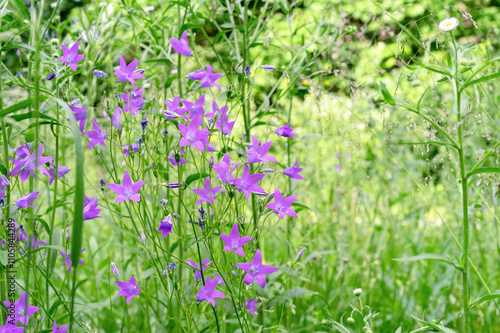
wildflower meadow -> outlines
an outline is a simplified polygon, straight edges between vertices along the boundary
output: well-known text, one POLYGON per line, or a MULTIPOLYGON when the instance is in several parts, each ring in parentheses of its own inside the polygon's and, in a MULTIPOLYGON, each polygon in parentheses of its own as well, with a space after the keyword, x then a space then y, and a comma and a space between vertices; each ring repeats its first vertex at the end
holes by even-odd
POLYGON ((500 5, 498 1, 322 0, 155 0, 0 0, 0 240, 0 333, 133 332, 335 332, 347 333, 500 332, 500 71, 500 5))

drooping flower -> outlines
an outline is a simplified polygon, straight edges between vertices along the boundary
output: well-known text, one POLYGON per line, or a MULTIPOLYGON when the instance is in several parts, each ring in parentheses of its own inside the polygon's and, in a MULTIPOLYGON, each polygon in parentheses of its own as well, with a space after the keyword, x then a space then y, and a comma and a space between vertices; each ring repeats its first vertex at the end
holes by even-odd
POLYGON ((235 123, 235 121, 229 121, 227 113, 227 106, 226 106, 222 108, 221 107, 220 113, 217 119, 216 124, 217 129, 223 133, 223 135, 227 135, 230 134, 235 123))
POLYGON ((290 127, 290 123, 287 123, 287 124, 283 126, 276 129, 275 132, 278 135, 284 137, 296 137, 296 134, 293 133, 293 129, 291 128, 290 127))
POLYGON ((215 306, 215 302, 214 298, 226 298, 226 297, 222 292, 215 290, 221 278, 217 276, 212 280, 210 280, 210 277, 207 277, 205 285, 196 295, 197 303, 200 303, 204 301, 208 301, 214 308, 215 306))
POLYGON ((265 206, 271 209, 283 219, 286 215, 297 218, 297 214, 295 212, 291 207, 296 198, 296 194, 283 199, 281 192, 275 187, 274 196, 274 202, 269 203, 265 206))
POLYGON ((262 265, 262 258, 261 251, 258 249, 251 263, 239 263, 237 266, 244 271, 247 272, 243 281, 245 284, 249 285, 255 280, 263 289, 266 284, 266 280, 265 275, 271 274, 278 270, 278 268, 274 266, 262 265))
POLYGON ((255 312, 257 309, 257 305, 258 299, 252 298, 246 302, 246 306, 247 310, 252 316, 253 317, 255 316, 255 312))
POLYGON ((136 283, 134 275, 132 275, 129 281, 130 282, 126 282, 116 281, 116 284, 122 289, 118 292, 118 296, 127 296, 126 301, 127 305, 129 303, 133 297, 140 294, 140 289, 138 285, 136 283))
POLYGON ((142 97, 143 92, 145 88, 138 89, 138 87, 134 86, 130 94, 126 94, 124 93, 120 94, 120 97, 127 103, 124 107, 122 111, 129 112, 133 115, 134 115, 139 111, 143 109, 144 101, 142 97))
POLYGON ((118 128, 118 129, 120 132, 122 127, 121 123, 121 119, 122 109, 117 105, 114 112, 111 117, 108 115, 108 111, 106 109, 105 111, 101 116, 111 121, 111 126, 114 127, 118 128))
MULTIPOLYGON (((79 125, 79 127, 82 132, 83 133, 86 120, 87 116, 86 108, 86 104, 84 103, 83 107, 80 108, 76 106, 69 105, 69 108, 74 112, 75 120, 80 122, 79 125)), ((67 120, 70 121, 69 117, 67 120)))
POLYGON ((245 76, 245 78, 248 78, 249 74, 250 74, 251 66, 246 66, 244 70, 245 76))
POLYGON ((60 45, 63 51, 63 55, 59 60, 59 62, 63 62, 67 64, 75 73, 77 69, 77 63, 84 59, 84 55, 78 55, 79 43, 78 41, 74 43, 70 49, 64 45, 60 45))
POLYGON ((162 236, 165 238, 169 233, 172 233, 172 227, 173 225, 172 218, 170 215, 165 218, 165 219, 160 221, 161 223, 160 227, 159 227, 158 231, 162 232, 162 236))
POLYGON ((113 74, 113 75, 117 75, 118 77, 119 82, 123 82, 128 81, 133 85, 135 84, 135 79, 144 79, 147 78, 143 75, 139 73, 135 72, 135 70, 138 64, 139 60, 137 59, 133 60, 132 62, 127 65, 125 59, 121 56, 119 56, 120 65, 120 69, 116 70, 113 74))
POLYGON ((53 329, 52 333, 66 333, 67 329, 67 324, 63 325, 58 329, 56 321, 54 321, 53 324, 53 329))
POLYGON ((94 146, 98 144, 102 146, 106 146, 104 141, 107 137, 107 133, 101 129, 96 119, 94 118, 92 122, 94 130, 92 131, 87 131, 86 134, 87 136, 90 140, 88 147, 88 149, 90 149, 94 147, 94 146))
POLYGON ((181 147, 190 145, 199 150, 200 151, 204 151, 206 146, 205 139, 208 143, 208 138, 210 131, 206 128, 199 130, 199 123, 198 119, 193 119, 189 125, 189 127, 181 123, 178 124, 178 128, 183 136, 180 141, 179 146, 181 147))
POLYGON ((191 52, 190 48, 188 44, 187 35, 187 30, 182 33, 182 35, 180 39, 170 38, 170 42, 174 50, 178 53, 184 56, 190 56, 191 52))
POLYGON ((241 256, 245 256, 244 251, 242 247, 247 243, 253 239, 252 237, 246 236, 240 238, 239 233, 238 223, 236 222, 232 228, 229 236, 224 234, 220 234, 220 238, 221 237, 225 244, 223 251, 231 251, 241 256))
POLYGON ((97 208, 98 206, 98 199, 95 197, 89 197, 85 196, 84 199, 84 205, 83 214, 84 220, 91 220, 97 218, 101 218, 101 217, 97 215, 100 213, 101 209, 97 208))
POLYGON ((457 28, 459 24, 459 22, 455 17, 451 17, 444 20, 439 23, 439 29, 446 32, 451 31, 457 28))
MULTIPOLYGON (((16 323, 19 321, 24 325, 27 325, 29 317, 41 309, 34 306, 29 306, 29 295, 24 291, 16 303, 12 303, 9 301, 4 301, 4 305, 9 309, 15 309, 15 314, 14 312, 15 317, 14 319, 7 320, 12 323, 12 320, 16 323)), ((8 318, 11 318, 8 314, 8 318)), ((5 325, 3 329, 5 330, 5 325)), ((15 332, 17 331, 12 331, 15 332)))
MULTIPOLYGON (((196 270, 194 278, 197 281, 201 281, 202 279, 202 275, 200 270, 200 266, 195 262, 191 260, 187 260, 186 263, 195 268, 196 270)), ((202 269, 204 273, 206 268, 210 263, 214 262, 212 261, 208 261, 208 259, 203 259, 202 262, 202 269)))
POLYGON ((186 163, 185 159, 182 157, 185 153, 185 149, 183 148, 176 154, 175 152, 170 155, 168 159, 173 166, 177 166, 182 165, 186 163), (177 158, 179 159, 177 162, 177 158))
POLYGON ((143 120, 141 122, 141 126, 143 134, 145 134, 145 132, 148 122, 147 118, 147 114, 145 114, 143 120))
MULTIPOLYGON (((71 262, 71 253, 67 253, 61 250, 60 252, 63 257, 64 262, 63 265, 63 266, 67 266, 68 270, 68 273, 71 273, 72 269, 71 262)), ((80 265, 83 265, 84 263, 82 259, 80 259, 79 262, 80 265)), ((84 248, 79 252, 82 253, 85 251, 85 248, 84 248)))
POLYGON ((25 208, 30 207, 36 209, 38 208, 30 205, 36 200, 36 199, 39 193, 40 192, 32 192, 22 197, 16 201, 16 205, 20 208, 25 208))
POLYGON ((198 217, 198 222, 191 222, 193 221, 189 220, 188 219, 189 223, 195 224, 193 225, 197 225, 202 229, 200 230, 204 231, 204 226, 202 220, 199 218, 198 217))
MULTIPOLYGON (((55 165, 51 162, 49 162, 49 164, 51 168, 47 170, 43 170, 42 173, 45 175, 50 177, 49 181, 49 185, 51 185, 55 179, 55 174, 56 176, 55 169, 55 165)), ((58 166, 58 169, 57 178, 60 178, 67 174, 69 172, 69 168, 64 166, 58 166)))
POLYGON ((272 141, 268 141, 260 146, 258 141, 256 137, 252 135, 252 144, 253 148, 250 149, 246 152, 249 154, 248 161, 249 164, 260 162, 266 163, 270 161, 274 162, 278 162, 277 161, 273 156, 267 154, 272 144, 272 141))
POLYGON ((40 144, 38 149, 31 151, 31 145, 25 145, 17 148, 15 160, 11 159, 10 160, 15 166, 12 170, 8 175, 10 177, 15 176, 19 174, 22 182, 26 181, 30 176, 37 178, 37 177, 34 171, 37 170, 41 171, 43 173, 48 171, 43 167, 43 165, 53 160, 53 158, 48 156, 43 157, 43 144, 40 144))
POLYGON ((218 186, 212 188, 210 184, 210 179, 208 176, 205 180, 204 184, 204 188, 199 188, 193 189, 193 193, 194 191, 200 197, 196 203, 196 205, 199 205, 204 202, 207 202, 211 204, 214 204, 214 202, 216 194, 221 188, 222 187, 218 186))
POLYGON ((284 169, 283 174, 291 178, 296 179, 304 179, 299 173, 304 169, 296 167, 298 162, 298 160, 297 159, 293 166, 284 169))
POLYGON ((212 72, 212 68, 208 63, 206 71, 203 68, 197 71, 188 74, 188 78, 192 80, 201 80, 200 83, 200 87, 215 87, 221 90, 220 84, 216 83, 216 82, 222 75, 222 73, 214 73, 212 72))
POLYGON ((246 198, 250 200, 251 192, 258 193, 267 193, 262 187, 255 184, 264 178, 265 174, 256 174, 250 175, 250 169, 248 165, 249 164, 245 164, 243 175, 241 177, 234 180, 234 184, 236 185, 237 190, 243 192, 246 198))
POLYGON ((217 178, 220 179, 223 184, 233 184, 234 182, 234 177, 232 174, 234 170, 234 168, 240 163, 235 163, 231 164, 230 159, 229 153, 225 153, 220 163, 215 163, 213 164, 213 168, 217 173, 217 178))
POLYGON ((46 245, 48 244, 44 241, 38 240, 37 241, 35 235, 32 235, 30 238, 30 245, 32 249, 39 249, 37 248, 42 245, 46 245))
POLYGON ((114 202, 117 203, 127 200, 132 200, 140 203, 140 195, 138 192, 145 182, 144 180, 133 183, 128 172, 129 171, 125 171, 123 179, 122 185, 116 184, 108 184, 108 187, 114 192, 118 194, 118 196, 114 202))
POLYGON ((93 73, 93 75, 97 76, 97 79, 105 78, 106 77, 106 73, 100 70, 94 70, 93 73))

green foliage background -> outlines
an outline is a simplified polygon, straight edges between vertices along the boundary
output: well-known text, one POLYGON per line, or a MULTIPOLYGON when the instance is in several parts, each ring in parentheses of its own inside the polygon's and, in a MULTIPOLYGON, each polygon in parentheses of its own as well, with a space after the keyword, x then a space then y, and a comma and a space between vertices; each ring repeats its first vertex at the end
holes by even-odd
MULTIPOLYGON (((300 202, 298 219, 281 221, 270 226, 262 246, 267 260, 286 266, 303 246, 307 249, 303 258, 291 271, 286 297, 286 315, 278 329, 290 332, 325 332, 333 329, 321 322, 325 319, 322 309, 326 307, 336 321, 342 321, 355 332, 361 331, 361 317, 352 326, 345 323, 356 300, 351 292, 356 288, 363 288, 363 302, 379 313, 373 320, 373 332, 394 332, 401 326, 405 333, 421 327, 411 316, 430 320, 442 320, 443 325, 457 330, 460 326, 461 278, 455 268, 438 261, 399 262, 392 259, 427 253, 441 254, 453 260, 462 253, 451 233, 461 238, 461 206, 457 185, 457 160, 447 149, 439 146, 408 144, 427 140, 434 135, 428 124, 411 114, 383 103, 379 81, 384 82, 391 94, 414 106, 427 88, 422 105, 445 126, 452 126, 452 90, 448 83, 439 81, 441 76, 425 70, 413 71, 402 65, 417 59, 425 63, 433 61, 423 50, 428 50, 444 61, 447 36, 436 27, 441 20, 454 15, 461 23, 455 34, 460 44, 473 43, 474 47, 467 54, 468 61, 477 66, 484 62, 488 54, 498 57, 500 10, 499 1, 284 1, 251 1, 248 6, 256 23, 266 23, 250 48, 253 86, 250 108, 255 121, 252 131, 266 138, 277 126, 287 123, 287 112, 291 109, 291 123, 298 137, 291 150, 291 163, 298 159, 305 180, 289 184, 300 202), (260 63, 277 66, 273 74, 255 70, 260 63), (275 9, 271 15, 261 9, 266 5, 275 9), (268 111, 259 121, 257 110, 268 111), (277 81, 279 89, 271 91, 277 81)), ((63 42, 78 39, 90 41, 83 43, 86 61, 68 89, 76 91, 98 116, 114 97, 115 91, 101 88, 92 72, 96 67, 111 75, 119 54, 129 61, 138 57, 148 77, 147 100, 152 109, 158 106, 157 100, 172 96, 175 61, 167 49, 169 38, 177 33, 178 1, 109 1, 101 5, 99 1, 63 2, 61 12, 55 16, 42 46, 42 79, 54 70, 60 47, 49 42, 52 37, 63 42), (103 56, 95 62, 99 49, 103 56)), ((109 260, 141 268, 142 279, 153 273, 134 244, 121 240, 114 221, 105 212, 102 219, 84 224, 83 241, 87 244, 86 263, 80 270, 82 284, 76 292, 84 320, 94 331, 115 332, 126 315, 121 308, 114 308, 109 317, 106 298, 115 291, 108 284, 109 260), (132 255, 121 257, 124 250, 132 255)), ((472 299, 500 290, 500 219, 498 198, 499 176, 477 177, 471 188, 471 223, 472 299)), ((228 14, 232 1, 193 2, 196 14, 188 13, 180 30, 189 29, 196 33, 196 50, 202 63, 211 63, 218 73, 225 67, 229 70, 221 81, 226 87, 230 82, 227 77, 240 72, 232 33, 244 29, 228 14)), ((500 139, 499 84, 494 80, 477 87, 467 98, 468 127, 467 160, 472 164, 500 139)), ((3 51, 2 73, 4 105, 11 105, 28 97, 23 81, 15 76, 18 71, 32 76, 30 53, 21 47, 22 58, 16 56, 17 46, 3 51)), ((4 15, 2 38, 18 45, 31 45, 28 20, 22 8, 22 1, 11 1, 8 6, 12 11, 4 15)), ((261 296, 265 299, 266 327, 279 323, 285 279, 283 275, 270 276, 272 284, 261 296)), ((472 308, 473 332, 500 332, 499 306, 494 302, 487 302, 472 308)), ((160 333, 168 323, 148 318, 146 299, 125 310, 131 314, 124 332, 153 330, 160 333)), ((86 194, 99 193, 99 180, 106 171, 96 156, 86 154, 86 165, 94 165, 96 170, 86 170, 86 194)), ((73 150, 72 133, 65 133, 60 140, 68 160, 73 150)), ((72 214, 72 205, 61 205, 60 221, 72 214)), ((57 285, 64 290, 70 287, 61 272, 57 272, 57 285)), ((286 152, 274 145, 271 154, 286 162, 286 152)), ((500 157, 496 152, 485 164, 498 167, 500 157)), ((18 139, 19 146, 34 133, 28 128, 18 139)), ((194 60, 185 60, 183 68, 198 69, 194 60)), ((235 138, 243 133, 243 125, 237 122, 235 138)), ((44 80, 43 89, 54 89, 53 82, 44 80)), ((51 16, 50 4, 46 2, 45 21, 51 16)), ((494 65, 487 73, 499 72, 494 65)), ((211 311, 203 314, 210 321, 211 311)))

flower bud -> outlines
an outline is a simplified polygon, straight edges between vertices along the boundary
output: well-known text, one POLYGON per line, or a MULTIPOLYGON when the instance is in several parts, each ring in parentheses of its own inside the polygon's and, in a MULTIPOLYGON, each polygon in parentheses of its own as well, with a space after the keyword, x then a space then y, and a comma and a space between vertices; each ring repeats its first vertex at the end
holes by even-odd
POLYGON ((173 213, 173 217, 177 219, 181 218, 180 217, 177 213, 173 213))
POLYGON ((352 324, 356 322, 355 321, 352 317, 349 317, 347 320, 347 322, 352 324))
POLYGON ((213 155, 212 155, 209 160, 209 169, 212 170, 213 168, 214 163, 214 159, 213 155))
POLYGON ((141 234, 141 240, 145 246, 146 243, 146 237, 143 231, 141 234))
POLYGON ((301 249, 297 255, 295 260, 297 260, 301 258, 306 250, 306 248, 302 248, 304 249, 301 249))
POLYGON ((51 73, 47 76, 46 80, 51 80, 55 77, 55 73, 53 73, 55 72, 51 73))
POLYGON ((54 38, 52 39, 51 40, 51 44, 55 46, 59 45, 59 40, 55 38, 54 38))
POLYGON ((358 288, 353 291, 354 295, 358 297, 361 296, 362 292, 362 289, 360 288, 358 288))
POLYGON ((113 261, 111 264, 111 266, 112 270, 115 275, 118 276, 119 276, 119 271, 117 267, 113 261))
POLYGON ((102 49, 98 51, 97 55, 95 60, 97 61, 101 56, 102 54, 102 49))

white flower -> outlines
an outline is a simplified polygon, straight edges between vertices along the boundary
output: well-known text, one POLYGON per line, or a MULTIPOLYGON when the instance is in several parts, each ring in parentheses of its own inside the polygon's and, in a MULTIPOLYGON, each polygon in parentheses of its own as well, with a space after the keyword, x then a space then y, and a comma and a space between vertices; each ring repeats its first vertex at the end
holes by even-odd
POLYGON ((453 17, 449 18, 448 18, 440 22, 439 27, 442 31, 451 31, 458 27, 459 23, 457 19, 453 17))
POLYGON ((362 293, 362 289, 360 288, 358 288, 353 291, 354 295, 359 297, 362 293))

